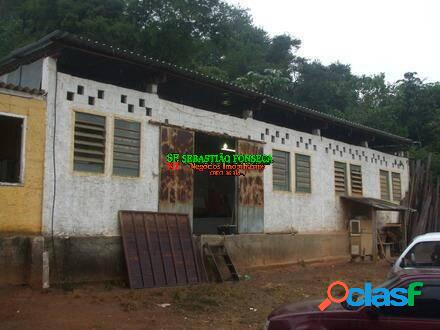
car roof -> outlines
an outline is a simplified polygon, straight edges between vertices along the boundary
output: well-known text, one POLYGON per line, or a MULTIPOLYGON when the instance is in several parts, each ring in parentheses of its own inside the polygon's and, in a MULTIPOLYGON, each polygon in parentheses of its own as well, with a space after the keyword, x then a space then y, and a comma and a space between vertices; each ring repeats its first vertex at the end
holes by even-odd
POLYGON ((414 242, 429 241, 431 240, 436 241, 440 240, 440 232, 430 232, 432 233, 428 233, 421 235, 417 236, 414 240, 414 242))

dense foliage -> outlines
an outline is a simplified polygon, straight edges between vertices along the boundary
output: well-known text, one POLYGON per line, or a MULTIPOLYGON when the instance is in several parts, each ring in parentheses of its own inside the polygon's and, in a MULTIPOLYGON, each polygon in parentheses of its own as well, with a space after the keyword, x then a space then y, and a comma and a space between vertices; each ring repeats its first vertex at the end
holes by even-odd
POLYGON ((39 38, 57 28, 86 36, 199 70, 205 73, 236 82, 244 86, 260 90, 326 113, 330 113, 414 139, 422 143, 422 147, 412 151, 414 156, 421 157, 428 152, 433 152, 436 172, 440 175, 440 83, 423 83, 414 72, 405 73, 402 79, 392 84, 387 83, 383 74, 371 76, 357 76, 352 73, 349 65, 334 63, 328 66, 299 57, 295 53, 301 45, 300 40, 288 35, 269 36, 264 30, 255 26, 248 12, 220 0, 0 0, 0 58, 13 49, 39 38))

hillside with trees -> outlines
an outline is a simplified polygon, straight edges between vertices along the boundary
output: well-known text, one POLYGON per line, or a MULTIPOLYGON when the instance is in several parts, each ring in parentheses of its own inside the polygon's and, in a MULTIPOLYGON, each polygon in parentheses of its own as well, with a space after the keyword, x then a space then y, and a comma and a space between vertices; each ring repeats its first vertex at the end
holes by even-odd
POLYGON ((4 57, 12 50, 33 41, 57 29, 65 30, 190 68, 312 108, 414 139, 421 142, 421 147, 410 151, 413 157, 423 157, 430 152, 434 154, 433 162, 436 175, 440 174, 440 83, 427 83, 421 80, 415 72, 402 73, 402 79, 388 84, 383 73, 370 76, 352 74, 350 65, 339 63, 324 65, 317 61, 311 61, 296 55, 302 41, 290 35, 280 35, 272 36, 254 24, 251 16, 247 11, 219 0, 0 0, 0 57, 4 57))

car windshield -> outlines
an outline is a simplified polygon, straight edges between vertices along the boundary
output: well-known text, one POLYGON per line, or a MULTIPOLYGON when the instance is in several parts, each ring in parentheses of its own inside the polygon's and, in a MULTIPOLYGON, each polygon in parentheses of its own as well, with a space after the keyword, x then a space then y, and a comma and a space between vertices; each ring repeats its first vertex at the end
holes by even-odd
MULTIPOLYGON (((391 288, 395 286, 399 280, 400 279, 396 276, 395 276, 393 277, 392 277, 387 280, 380 285, 379 285, 374 288, 391 288)), ((360 308, 362 306, 352 306, 347 303, 347 301, 345 301, 340 304, 342 305, 344 309, 351 310, 356 310, 360 308)), ((355 301, 357 301, 364 298, 364 295, 356 295, 356 293, 352 299, 355 301)))
POLYGON ((402 267, 412 267, 416 268, 431 267, 440 267, 440 242, 421 242, 415 245, 405 256, 402 262, 402 267))

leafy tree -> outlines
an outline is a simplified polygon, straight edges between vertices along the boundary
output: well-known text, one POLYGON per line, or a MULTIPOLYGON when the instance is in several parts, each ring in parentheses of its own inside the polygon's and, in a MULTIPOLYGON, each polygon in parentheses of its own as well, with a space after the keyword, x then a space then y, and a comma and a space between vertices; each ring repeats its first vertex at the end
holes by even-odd
POLYGON ((250 71, 244 76, 236 79, 236 83, 244 87, 256 90, 258 90, 270 95, 286 95, 291 91, 292 85, 292 81, 290 77, 285 75, 279 70, 275 70, 267 69, 261 74, 256 72, 250 71))
POLYGON ((339 63, 336 63, 326 66, 317 61, 310 62, 308 61, 303 61, 298 64, 293 99, 297 103, 326 113, 343 114, 350 108, 356 104, 358 96, 356 92, 356 77, 351 74, 350 66, 339 63))
POLYGON ((436 171, 440 176, 440 83, 425 83, 413 72, 405 73, 402 79, 392 84, 386 83, 384 74, 356 76, 352 73, 350 66, 338 62, 329 65, 299 57, 296 53, 302 42, 291 35, 284 34, 271 37, 266 31, 255 26, 248 11, 229 4, 222 0, 0 0, 0 57, 7 55, 10 51, 37 39, 56 29, 61 29, 135 51, 180 65, 192 68, 221 79, 233 81, 245 87, 255 89, 327 113, 336 115, 414 139, 421 142, 422 147, 411 151, 413 157, 423 157, 427 152, 434 153, 434 163, 436 171))

